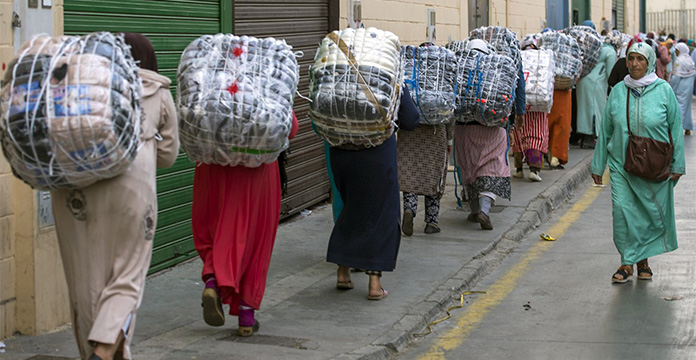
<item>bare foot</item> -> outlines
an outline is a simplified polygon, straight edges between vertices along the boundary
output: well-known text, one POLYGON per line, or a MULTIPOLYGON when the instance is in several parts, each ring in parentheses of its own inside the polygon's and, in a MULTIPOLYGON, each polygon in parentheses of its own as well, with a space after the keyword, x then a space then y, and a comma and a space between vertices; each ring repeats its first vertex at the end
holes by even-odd
POLYGON ((339 266, 337 272, 337 283, 347 283, 351 281, 350 272, 350 267, 344 266, 339 266))

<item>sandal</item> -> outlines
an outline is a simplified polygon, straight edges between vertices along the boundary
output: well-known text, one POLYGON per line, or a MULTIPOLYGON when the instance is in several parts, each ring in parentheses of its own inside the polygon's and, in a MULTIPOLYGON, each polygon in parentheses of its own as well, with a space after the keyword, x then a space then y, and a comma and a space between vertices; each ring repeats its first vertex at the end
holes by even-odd
POLYGON ((619 269, 613 274, 612 278, 612 282, 615 283, 625 283, 630 280, 630 278, 633 274, 633 266, 627 265, 623 265, 619 267, 619 269), (621 278, 617 277, 617 275, 621 276, 621 278))
POLYGON ((637 263, 637 278, 640 280, 652 280, 653 273, 648 265, 648 263, 647 259, 646 259, 637 263))
POLYGON ((343 282, 337 281, 336 286, 337 289, 342 290, 349 290, 354 288, 354 282, 351 280, 347 280, 349 281, 343 282))
POLYGON ((368 295, 367 298, 368 300, 372 300, 377 301, 381 300, 387 297, 388 295, 388 291, 384 290, 386 289, 381 288, 381 294, 377 295, 368 295))
POLYGON ((241 326, 241 324, 238 328, 238 336, 243 337, 247 337, 252 336, 254 332, 258 332, 260 328, 260 324, 257 319, 256 321, 255 319, 253 326, 241 326))

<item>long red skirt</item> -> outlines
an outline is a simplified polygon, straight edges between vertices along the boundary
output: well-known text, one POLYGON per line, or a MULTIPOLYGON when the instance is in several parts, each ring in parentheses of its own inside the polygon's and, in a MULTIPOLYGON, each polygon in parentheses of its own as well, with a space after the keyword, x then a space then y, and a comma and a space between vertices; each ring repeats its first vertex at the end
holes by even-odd
POLYGON ((566 164, 568 160, 568 148, 571 130, 572 103, 571 90, 554 90, 553 104, 551 112, 549 116, 549 148, 551 155, 559 159, 560 164, 566 164))
POLYGON ((230 314, 238 315, 238 306, 242 300, 255 309, 259 309, 264 294, 268 269, 278 225, 281 202, 281 194, 278 161, 255 168, 235 167, 200 164, 195 169, 193 197, 192 225, 195 247, 204 263, 202 273, 203 279, 212 274, 216 278, 223 303, 230 305, 230 314))

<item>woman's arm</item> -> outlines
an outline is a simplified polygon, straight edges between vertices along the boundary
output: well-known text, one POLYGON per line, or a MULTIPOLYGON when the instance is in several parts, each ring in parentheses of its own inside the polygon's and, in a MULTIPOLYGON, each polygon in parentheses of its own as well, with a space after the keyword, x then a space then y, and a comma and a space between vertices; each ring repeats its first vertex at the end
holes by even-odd
POLYGON ((678 177, 686 173, 685 168, 684 143, 684 138, 682 135, 682 124, 680 111, 676 97, 670 86, 665 86, 665 92, 667 111, 667 122, 670 129, 674 147, 670 169, 670 173, 681 175, 671 178, 675 181, 678 177))
POLYGON ((298 120, 296 116, 294 110, 292 113, 292 122, 291 131, 289 135, 289 139, 293 139, 297 134, 299 130, 299 125, 298 120))
POLYGON ((402 94, 401 92, 400 105, 398 111, 398 118, 397 120, 399 128, 408 131, 414 130, 418 125, 420 121, 420 115, 416 106, 411 97, 408 87, 404 84, 402 94))
POLYGON ((176 160, 179 150, 179 141, 177 115, 176 109, 169 89, 160 89, 162 101, 161 110, 161 116, 160 123, 158 127, 158 132, 161 138, 157 143, 157 167, 162 168, 167 168, 172 166, 176 160))
POLYGON ((592 178, 596 184, 602 184, 602 175, 603 175, 607 165, 608 155, 608 144, 613 134, 613 126, 612 109, 622 103, 617 100, 619 96, 620 91, 612 91, 610 95, 601 120, 600 130, 593 155, 591 167, 592 178))

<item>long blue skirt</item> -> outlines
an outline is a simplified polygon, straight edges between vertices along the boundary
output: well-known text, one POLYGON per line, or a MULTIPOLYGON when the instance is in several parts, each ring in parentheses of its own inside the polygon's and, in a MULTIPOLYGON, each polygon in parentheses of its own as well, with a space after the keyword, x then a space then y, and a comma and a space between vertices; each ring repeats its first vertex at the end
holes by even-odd
POLYGON ((330 161, 336 185, 344 205, 331 233, 326 260, 343 266, 375 271, 392 271, 395 267, 401 237, 399 188, 397 166, 397 151, 395 135, 379 146, 357 151, 345 150, 333 147, 330 150, 330 161))

